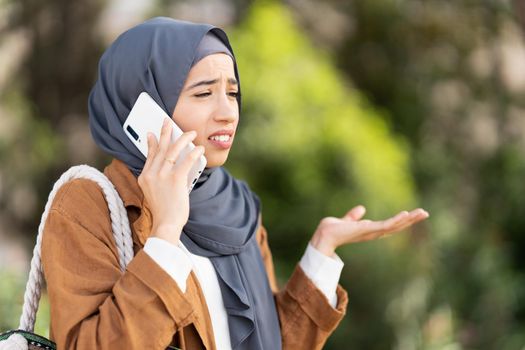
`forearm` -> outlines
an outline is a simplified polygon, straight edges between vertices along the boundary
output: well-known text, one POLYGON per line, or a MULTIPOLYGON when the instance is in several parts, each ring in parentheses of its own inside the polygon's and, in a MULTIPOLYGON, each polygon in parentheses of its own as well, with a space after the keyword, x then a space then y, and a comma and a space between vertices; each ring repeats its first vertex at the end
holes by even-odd
POLYGON ((42 242, 42 261, 47 282, 51 313, 51 337, 57 344, 58 348, 71 349, 159 348, 164 349, 169 345, 176 330, 184 324, 193 310, 175 281, 151 258, 143 250, 139 250, 123 274, 119 267, 118 257, 112 247, 114 243, 98 237, 65 215, 56 211, 51 211, 42 242))
POLYGON ((170 276, 161 276, 165 273, 142 251, 129 264, 127 272, 115 283, 110 293, 86 296, 72 295, 68 300, 67 293, 54 291, 50 291, 51 313, 51 326, 53 330, 53 336, 58 348, 69 349, 105 349, 132 348, 165 349, 170 343, 177 327, 175 318, 182 320, 191 312, 191 308, 182 302, 175 308, 176 298, 165 298, 170 293, 177 293, 173 290, 168 290, 170 276), (76 308, 75 304, 82 304, 82 308, 76 308), (176 311, 176 315, 169 314, 176 311), (88 314, 91 309, 93 314, 88 314))

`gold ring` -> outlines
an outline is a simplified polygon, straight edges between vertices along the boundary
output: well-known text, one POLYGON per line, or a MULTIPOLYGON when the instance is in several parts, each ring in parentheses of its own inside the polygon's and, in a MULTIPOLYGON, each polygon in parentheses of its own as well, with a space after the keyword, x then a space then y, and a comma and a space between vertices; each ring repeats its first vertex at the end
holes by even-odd
POLYGON ((175 164, 176 162, 176 160, 171 158, 165 158, 165 161, 170 162, 170 163, 175 164))

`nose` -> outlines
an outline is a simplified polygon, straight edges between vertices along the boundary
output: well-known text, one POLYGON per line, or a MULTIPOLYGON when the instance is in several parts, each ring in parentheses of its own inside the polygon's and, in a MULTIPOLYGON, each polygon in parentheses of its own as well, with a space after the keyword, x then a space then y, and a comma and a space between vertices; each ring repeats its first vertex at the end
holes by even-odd
POLYGON ((226 122, 230 123, 235 122, 238 118, 239 113, 238 108, 238 104, 236 99, 228 95, 227 92, 219 94, 221 96, 217 99, 216 106, 214 115, 214 119, 217 121, 226 122))

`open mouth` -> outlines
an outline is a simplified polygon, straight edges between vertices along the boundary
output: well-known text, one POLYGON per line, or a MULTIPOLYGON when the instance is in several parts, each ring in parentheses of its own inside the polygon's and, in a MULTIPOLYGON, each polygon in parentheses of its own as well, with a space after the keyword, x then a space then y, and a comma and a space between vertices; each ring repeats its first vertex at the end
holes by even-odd
POLYGON ((232 136, 228 135, 216 135, 208 138, 209 141, 215 146, 222 149, 226 149, 231 147, 232 141, 232 136))
POLYGON ((215 135, 217 136, 212 136, 208 138, 211 140, 221 142, 226 142, 230 141, 231 137, 230 135, 215 135))

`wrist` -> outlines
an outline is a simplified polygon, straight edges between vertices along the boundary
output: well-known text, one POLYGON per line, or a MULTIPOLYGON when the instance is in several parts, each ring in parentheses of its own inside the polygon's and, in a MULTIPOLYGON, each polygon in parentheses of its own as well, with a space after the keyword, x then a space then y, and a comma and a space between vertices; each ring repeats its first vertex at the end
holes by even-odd
POLYGON ((177 245, 179 241, 181 232, 182 232, 182 228, 178 225, 174 224, 164 224, 152 227, 152 231, 151 237, 159 238, 167 241, 175 245, 177 245))
POLYGON ((320 231, 316 231, 312 237, 310 241, 310 243, 313 247, 324 255, 329 256, 327 257, 332 257, 334 256, 336 247, 332 240, 320 231))

